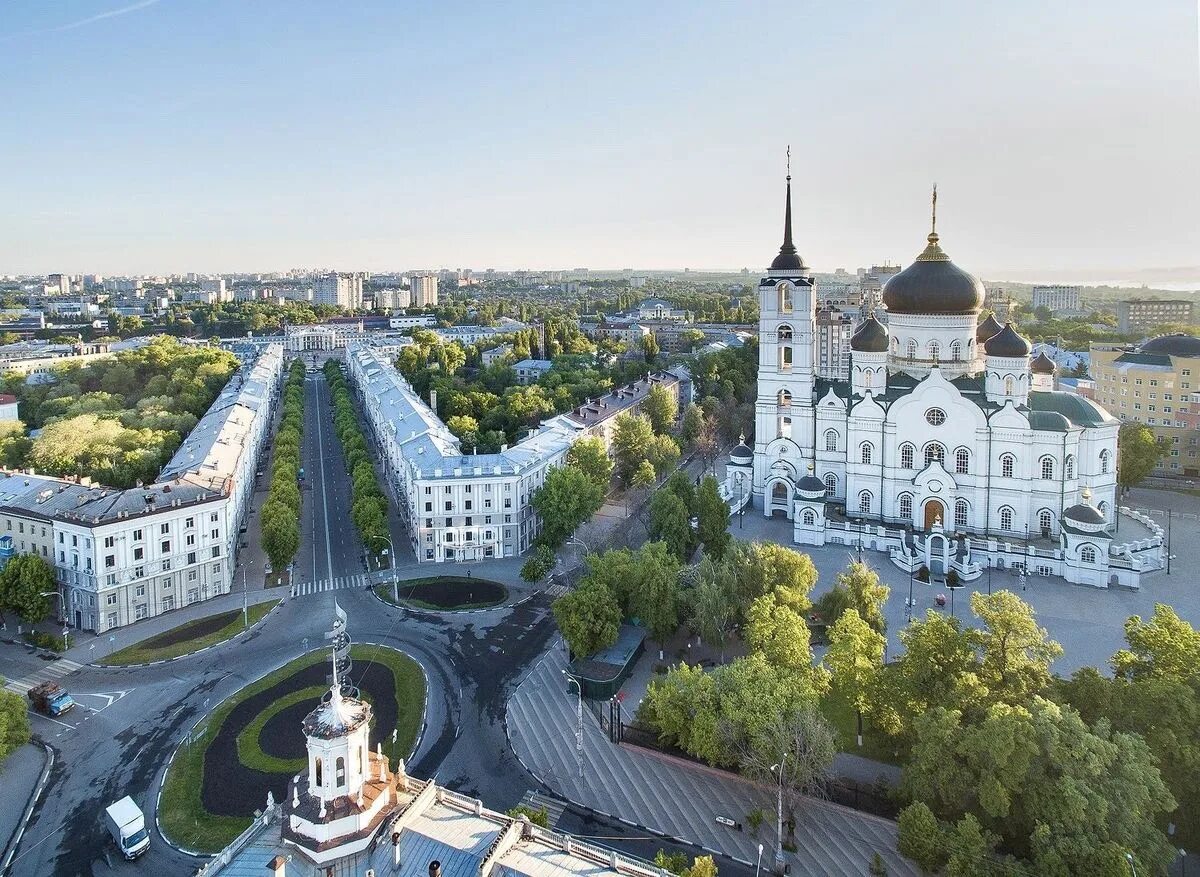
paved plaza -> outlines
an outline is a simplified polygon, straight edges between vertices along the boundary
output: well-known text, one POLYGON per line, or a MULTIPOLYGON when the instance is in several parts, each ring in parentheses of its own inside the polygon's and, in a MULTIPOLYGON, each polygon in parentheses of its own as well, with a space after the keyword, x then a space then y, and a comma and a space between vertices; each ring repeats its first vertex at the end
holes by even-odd
MULTIPOLYGON (((1034 608, 1039 621, 1065 649, 1053 669, 1064 676, 1083 666, 1106 667, 1113 652, 1125 646, 1122 627, 1130 615, 1150 616, 1157 602, 1167 603, 1193 625, 1200 627, 1200 498, 1162 490, 1135 489, 1122 504, 1148 513, 1165 527, 1167 510, 1171 509, 1171 570, 1145 574, 1139 591, 1116 588, 1100 589, 1067 583, 1063 578, 1028 575, 1022 592, 1018 578, 1008 571, 994 570, 989 581, 993 590, 1009 589, 1017 593, 1034 608)), ((814 600, 831 588, 838 573, 857 555, 857 550, 843 546, 812 547, 793 544, 791 521, 764 518, 758 509, 731 520, 731 532, 738 539, 778 542, 810 555, 820 575, 813 596, 814 600)), ((867 550, 862 555, 892 590, 886 609, 889 654, 900 648, 897 632, 906 624, 905 601, 909 594, 910 576, 893 565, 886 553, 867 550)), ((948 613, 952 611, 969 623, 975 622, 969 607, 972 591, 988 592, 989 574, 954 591, 914 580, 911 584, 917 615, 931 609, 948 613), (940 609, 934 604, 938 593, 947 596, 947 605, 940 609)), ((1128 518, 1122 518, 1122 534, 1131 523, 1128 518)))

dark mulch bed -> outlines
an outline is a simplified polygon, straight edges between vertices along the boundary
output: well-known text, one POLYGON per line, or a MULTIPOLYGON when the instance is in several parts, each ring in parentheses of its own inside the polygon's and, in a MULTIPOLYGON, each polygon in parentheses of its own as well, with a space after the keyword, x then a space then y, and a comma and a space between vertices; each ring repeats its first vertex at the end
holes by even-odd
POLYGON ((274 757, 284 759, 294 759, 306 757, 307 750, 304 735, 298 732, 304 718, 319 703, 319 697, 302 701, 278 712, 267 721, 260 732, 258 743, 263 752, 274 757))
MULTIPOLYGON (((462 577, 444 577, 431 581, 422 580, 410 585, 400 582, 399 595, 402 600, 414 600, 443 609, 454 609, 465 606, 502 603, 507 597, 507 591, 502 584, 486 580, 462 577)), ((386 588, 390 594, 390 584, 386 588)))
MULTIPOLYGON (((291 775, 264 772, 246 767, 238 760, 236 740, 241 731, 261 712, 278 699, 307 687, 325 684, 329 666, 326 661, 305 668, 234 707, 210 743, 205 754, 201 799, 206 812, 227 816, 251 816, 265 805, 268 791, 273 793, 276 801, 283 801, 291 775)), ((396 726, 398 707, 395 696, 395 682, 391 669, 384 664, 355 665, 351 675, 372 702, 373 716, 370 745, 385 741, 379 729, 390 739, 391 729, 396 726)), ((275 727, 275 733, 288 743, 271 744, 272 753, 281 757, 303 756, 305 743, 300 721, 306 711, 293 713, 289 707, 279 715, 292 713, 295 724, 275 727), (298 748, 291 750, 292 738, 298 748)), ((266 740, 270 721, 260 737, 266 740)))
POLYGON ((218 631, 225 627, 242 615, 242 610, 238 609, 204 618, 198 620, 164 632, 141 642, 137 644, 140 649, 155 649, 171 646, 181 642, 201 638, 218 631))

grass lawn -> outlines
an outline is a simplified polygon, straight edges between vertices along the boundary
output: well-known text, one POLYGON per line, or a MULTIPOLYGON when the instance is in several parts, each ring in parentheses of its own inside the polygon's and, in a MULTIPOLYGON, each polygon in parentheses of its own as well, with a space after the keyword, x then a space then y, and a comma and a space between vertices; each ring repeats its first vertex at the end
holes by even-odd
MULTIPOLYGON (((404 580, 398 583, 400 605, 439 611, 459 611, 492 607, 502 605, 508 598, 508 590, 499 583, 484 579, 455 576, 438 576, 404 580)), ((395 605, 392 582, 383 582, 375 586, 376 593, 383 601, 395 605)))
POLYGON ((857 746, 857 714, 852 704, 838 693, 836 689, 832 689, 821 702, 821 711, 835 730, 839 751, 860 756, 900 767, 902 761, 895 753, 894 745, 886 734, 872 727, 869 718, 864 718, 863 729, 863 747, 857 746))
MULTIPOLYGON (((135 665, 182 656, 229 639, 245 629, 243 614, 239 609, 230 621, 216 630, 212 630, 208 618, 199 618, 166 632, 120 650, 104 658, 102 663, 108 665, 135 665), (197 631, 195 636, 188 635, 191 630, 197 631), (163 642, 169 636, 172 641, 163 642)), ((253 625, 260 620, 281 601, 270 600, 248 606, 249 625, 253 625)))
MULTIPOLYGON (((298 658, 226 699, 211 712, 204 738, 196 743, 181 745, 165 778, 158 815, 164 832, 174 843, 193 851, 215 853, 237 837, 250 823, 250 817, 215 816, 205 811, 200 800, 207 746, 230 713, 239 703, 275 685, 303 668, 328 660, 328 653, 321 649, 298 658)), ((426 693, 423 674, 419 666, 407 656, 393 650, 356 644, 350 651, 356 667, 371 662, 387 665, 393 673, 398 711, 397 744, 392 747, 389 733, 384 748, 389 754, 392 768, 410 751, 420 730, 426 693)), ((248 725, 238 738, 239 759, 249 767, 273 771, 277 766, 285 768, 279 772, 290 776, 296 772, 290 762, 265 755, 257 744, 258 732, 251 736, 245 733, 255 726, 260 729, 270 716, 305 696, 320 695, 320 690, 313 688, 299 691, 273 704, 248 725)))

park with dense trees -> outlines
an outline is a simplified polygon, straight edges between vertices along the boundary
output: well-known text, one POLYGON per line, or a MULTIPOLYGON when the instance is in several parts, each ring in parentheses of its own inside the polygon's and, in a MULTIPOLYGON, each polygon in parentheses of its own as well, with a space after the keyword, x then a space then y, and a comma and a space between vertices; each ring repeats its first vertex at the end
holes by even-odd
POLYGON ((158 337, 142 347, 117 353, 114 357, 80 365, 64 365, 53 370, 54 382, 27 383, 23 375, 12 374, 3 379, 3 392, 17 396, 21 421, 0 426, 0 460, 10 468, 30 467, 50 475, 88 477, 106 486, 125 488, 152 481, 219 394, 239 365, 235 356, 217 347, 185 345, 170 337, 158 337), (26 430, 41 430, 34 438, 26 430))

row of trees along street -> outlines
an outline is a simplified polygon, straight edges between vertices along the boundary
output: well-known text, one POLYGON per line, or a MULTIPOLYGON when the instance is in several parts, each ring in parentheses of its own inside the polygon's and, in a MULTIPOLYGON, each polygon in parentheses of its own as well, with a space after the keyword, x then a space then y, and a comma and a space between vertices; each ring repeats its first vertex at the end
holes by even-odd
POLYGON ((387 498, 380 488, 349 388, 341 367, 332 358, 325 362, 324 372, 331 390, 330 403, 332 407, 334 427, 341 443, 347 470, 351 478, 351 519, 358 530, 364 546, 370 551, 378 553, 387 548, 389 533, 387 517, 389 507, 387 498))
POLYGON ((300 360, 294 360, 290 366, 283 393, 281 422, 275 438, 269 492, 261 511, 260 522, 262 545, 276 573, 280 573, 293 560, 300 545, 300 521, 301 495, 299 483, 303 421, 305 368, 300 360))

